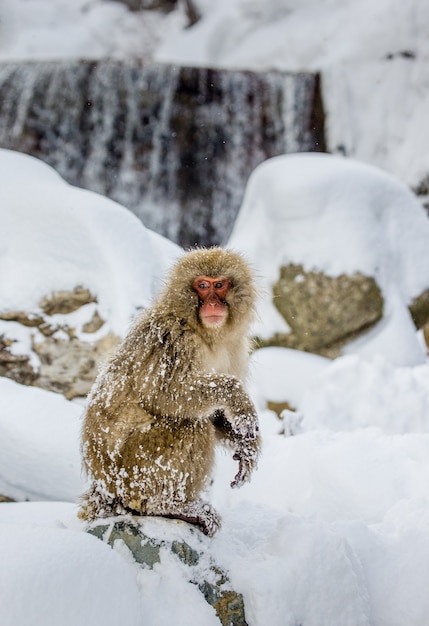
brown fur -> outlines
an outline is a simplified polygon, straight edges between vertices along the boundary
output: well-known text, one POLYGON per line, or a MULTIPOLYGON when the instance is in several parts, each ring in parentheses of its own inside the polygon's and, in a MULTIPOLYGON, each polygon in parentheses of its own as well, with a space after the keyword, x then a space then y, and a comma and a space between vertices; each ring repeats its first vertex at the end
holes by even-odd
POLYGON ((248 355, 248 327, 253 317, 255 293, 251 272, 240 255, 217 248, 193 250, 181 258, 171 272, 163 291, 151 309, 139 317, 116 353, 98 377, 90 396, 82 434, 84 464, 92 483, 90 491, 84 496, 81 517, 89 519, 127 512, 183 518, 196 523, 208 534, 213 534, 220 523, 212 507, 198 499, 211 474, 217 434, 232 448, 240 462, 234 486, 248 480, 257 460, 259 441, 256 412, 240 381, 244 377, 248 355), (198 318, 198 297, 192 286, 195 276, 228 276, 233 285, 227 295, 228 319, 222 328, 205 328, 198 318))

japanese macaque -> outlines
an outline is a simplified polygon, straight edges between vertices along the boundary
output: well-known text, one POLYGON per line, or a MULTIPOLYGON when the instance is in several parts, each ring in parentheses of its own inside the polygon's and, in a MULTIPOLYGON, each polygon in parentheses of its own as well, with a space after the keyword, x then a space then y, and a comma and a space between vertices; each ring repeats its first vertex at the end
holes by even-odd
POLYGON ((172 270, 163 292, 151 308, 139 317, 118 350, 98 376, 90 395, 82 433, 82 445, 84 464, 91 482, 90 490, 83 496, 80 516, 87 520, 126 513, 177 518, 197 525, 210 537, 220 525, 220 518, 212 506, 200 497, 210 478, 216 442, 231 448, 234 460, 238 461, 238 470, 230 487, 238 487, 248 480, 257 462, 260 445, 256 410, 243 386, 249 352, 248 329, 254 313, 255 287, 249 267, 240 255, 218 248, 193 250, 182 257, 172 270))

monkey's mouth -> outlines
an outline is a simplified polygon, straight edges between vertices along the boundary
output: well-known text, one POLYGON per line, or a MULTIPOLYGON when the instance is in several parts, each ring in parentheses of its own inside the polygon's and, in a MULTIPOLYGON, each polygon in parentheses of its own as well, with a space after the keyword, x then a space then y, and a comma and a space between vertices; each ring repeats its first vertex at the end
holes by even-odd
POLYGON ((208 315, 206 314, 201 316, 202 321, 205 326, 218 326, 222 325, 225 321, 227 316, 224 312, 221 312, 217 313, 213 313, 208 315))

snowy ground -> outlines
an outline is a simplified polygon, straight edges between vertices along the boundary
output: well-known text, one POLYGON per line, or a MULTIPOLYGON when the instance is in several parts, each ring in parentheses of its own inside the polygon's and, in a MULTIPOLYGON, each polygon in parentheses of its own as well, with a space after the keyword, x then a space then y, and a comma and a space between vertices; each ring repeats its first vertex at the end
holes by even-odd
MULTIPOLYGON (((391 362, 394 347, 372 338, 373 351, 364 358, 355 351, 332 362, 312 355, 275 348, 262 349, 253 356, 249 388, 259 410, 264 448, 259 468, 250 484, 234 492, 228 485, 236 470, 234 461, 219 451, 211 498, 223 517, 223 529, 211 540, 201 536, 202 545, 229 574, 236 589, 243 592, 249 626, 319 626, 324 623, 333 626, 426 626, 429 604, 429 364, 420 343, 409 351, 415 361, 402 366, 391 362), (266 400, 289 400, 299 411, 285 413, 282 423, 266 406, 266 400)), ((78 497, 85 487, 80 467, 79 436, 83 406, 48 391, 22 386, 4 378, 0 380, 0 492, 19 499, 20 503, 0 504, 0 602, 3 626, 93 626, 109 626, 125 620, 129 624, 157 626, 194 623, 215 626, 217 618, 196 587, 186 582, 174 557, 165 555, 153 571, 139 569, 123 547, 113 550, 85 532, 76 517, 78 497)), ((153 296, 163 270, 179 252, 174 246, 147 231, 126 209, 95 194, 71 188, 46 166, 29 157, 5 151, 0 152, 3 197, 1 258, 1 302, 33 310, 38 297, 52 287, 52 274, 58 288, 86 280, 96 292, 113 326, 125 332, 129 315, 153 296), (121 284, 118 267, 130 275, 129 283, 121 284), (80 254, 74 265, 69 259, 78 242, 80 254), (50 206, 61 210, 60 221, 50 206)), ((321 197, 315 182, 319 175, 315 157, 301 157, 313 183, 294 188, 297 201, 304 189, 307 200, 321 197)), ((412 291, 420 279, 418 273, 407 280, 408 255, 397 255, 396 265, 385 265, 385 271, 395 272, 412 291)), ((383 174, 359 168, 364 189, 377 195, 380 180, 387 184, 383 174)), ((334 168, 326 188, 341 190, 345 175, 337 159, 323 156, 334 168)), ((274 203, 272 212, 255 232, 279 229, 274 203)), ((405 251, 417 240, 412 218, 401 243, 405 251)), ((399 220, 402 185, 388 178, 398 195, 395 220, 399 220)), ((399 342, 410 338, 408 323, 396 326, 399 342)), ((378 258, 386 260, 386 240, 378 241, 378 258)), ((185 539, 187 529, 175 529, 175 522, 161 522, 185 539)), ((363 245, 355 259, 363 264, 370 247, 363 245)), ((244 247, 248 237, 234 234, 236 247, 244 247)), ((277 193, 289 193, 284 177, 277 193)), ((249 191, 247 200, 253 207, 258 196, 249 191)), ((374 218, 366 220, 367 228, 374 228, 374 218)), ((347 170, 350 188, 354 176, 347 170)), ((314 219, 310 202, 308 220, 314 219)), ((426 221, 419 234, 425 238, 426 221)), ((343 209, 353 212, 353 202, 343 209)), ((415 199, 406 195, 406 206, 415 199)), ((269 177, 270 163, 263 168, 269 177)))

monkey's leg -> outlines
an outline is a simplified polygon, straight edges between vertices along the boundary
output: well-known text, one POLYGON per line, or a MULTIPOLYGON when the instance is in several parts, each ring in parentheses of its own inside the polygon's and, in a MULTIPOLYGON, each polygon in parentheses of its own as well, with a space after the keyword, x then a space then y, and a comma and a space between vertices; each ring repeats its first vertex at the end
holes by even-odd
POLYGON ((128 436, 121 450, 120 459, 127 477, 125 487, 122 491, 123 505, 143 515, 158 516, 181 519, 197 525, 208 535, 212 535, 220 524, 219 517, 208 503, 202 501, 199 496, 207 483, 213 463, 215 439, 214 425, 207 419, 176 419, 164 417, 158 419, 152 423, 151 427, 143 432, 135 430, 128 436))
POLYGON ((221 519, 219 515, 213 507, 209 503, 202 500, 199 500, 193 503, 183 505, 177 508, 177 511, 171 510, 168 514, 164 514, 163 517, 174 519, 178 519, 198 526, 204 534, 211 537, 221 527, 221 519))
POLYGON ((78 513, 78 517, 85 520, 90 521, 100 518, 103 518, 120 515, 134 512, 125 507, 118 498, 110 495, 104 490, 94 481, 91 486, 81 499, 81 507, 78 513))

